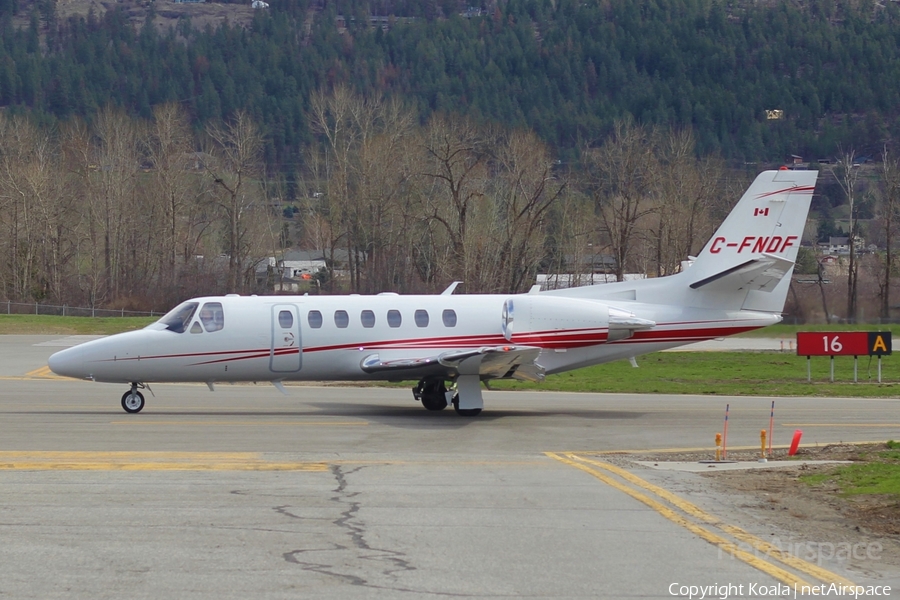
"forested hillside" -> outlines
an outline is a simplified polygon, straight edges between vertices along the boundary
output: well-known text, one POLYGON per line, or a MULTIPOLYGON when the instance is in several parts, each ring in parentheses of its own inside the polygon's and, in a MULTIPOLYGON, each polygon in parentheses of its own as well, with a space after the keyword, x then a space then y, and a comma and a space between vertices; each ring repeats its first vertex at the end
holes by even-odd
POLYGON ((344 83, 365 95, 380 93, 403 98, 416 107, 423 124, 434 111, 463 113, 481 121, 532 129, 565 159, 609 132, 614 121, 631 114, 638 123, 692 128, 701 154, 718 153, 734 160, 782 160, 789 152, 813 158, 832 156, 838 144, 873 154, 889 136, 897 134, 900 102, 900 10, 895 3, 813 0, 809 2, 722 2, 711 0, 661 0, 592 2, 537 0, 486 1, 470 10, 461 2, 272 0, 269 9, 256 11, 252 22, 197 30, 185 19, 173 27, 153 15, 177 5, 161 0, 149 4, 148 16, 138 28, 123 8, 84 17, 57 18, 54 0, 1 2, 0 105, 34 113, 42 123, 78 116, 91 120, 99 107, 111 104, 148 119, 153 106, 175 101, 187 109, 196 127, 246 108, 266 134, 266 161, 270 171, 299 176, 302 147, 312 139, 305 115, 313 91, 344 83), (372 15, 392 15, 385 30, 368 22, 372 15), (784 110, 784 120, 768 121, 765 110, 784 110))
MULTIPOLYGON (((682 259, 697 252, 753 174, 794 154, 810 159, 842 158, 826 167, 814 205, 820 223, 812 238, 836 232, 839 221, 881 248, 891 248, 900 209, 900 167, 894 142, 900 134, 900 9, 895 2, 793 2, 489 0, 472 7, 456 0, 271 0, 269 9, 205 7, 205 26, 193 26, 189 9, 165 0, 120 2, 77 13, 78 2, 0 0, 0 256, 0 295, 9 300, 163 309, 193 294, 275 290, 262 261, 293 245, 325 253, 329 266, 312 292, 436 291, 459 279, 470 293, 527 291, 538 272, 574 276, 596 273, 665 275, 679 270, 682 259), (886 158, 879 166, 852 167, 868 155, 886 158), (858 218, 872 219, 866 231, 853 225, 858 218)), ((894 259, 889 251, 868 261, 880 312, 888 315, 894 259)))

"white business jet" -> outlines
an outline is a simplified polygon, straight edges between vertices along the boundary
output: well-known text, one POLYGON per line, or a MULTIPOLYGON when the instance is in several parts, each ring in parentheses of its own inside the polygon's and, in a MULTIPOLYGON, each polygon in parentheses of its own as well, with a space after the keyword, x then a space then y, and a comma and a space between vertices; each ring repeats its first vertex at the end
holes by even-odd
POLYGON ((551 291, 511 295, 452 295, 455 284, 439 295, 311 296, 223 296, 189 299, 146 328, 84 343, 51 355, 48 366, 57 374, 96 381, 131 384, 121 399, 125 412, 138 413, 146 404, 140 390, 155 382, 206 382, 212 391, 216 382, 268 381, 284 393, 282 382, 302 380, 418 380, 412 392, 427 410, 439 411, 451 404, 460 415, 475 416, 483 410, 482 381, 508 378, 535 381, 552 374, 760 328, 780 321, 818 173, 783 169, 760 174, 688 269, 671 276, 551 291))

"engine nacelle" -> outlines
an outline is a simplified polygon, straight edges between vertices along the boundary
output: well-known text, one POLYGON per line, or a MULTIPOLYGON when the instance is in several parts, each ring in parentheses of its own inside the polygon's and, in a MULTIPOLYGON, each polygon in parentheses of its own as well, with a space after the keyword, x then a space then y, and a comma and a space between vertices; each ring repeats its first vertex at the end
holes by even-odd
POLYGON ((508 299, 504 304, 502 320, 502 331, 508 341, 522 345, 536 345, 546 348, 567 348, 600 344, 607 342, 609 327, 609 309, 606 304, 584 300, 551 296, 527 295, 508 299))
POLYGON ((630 337, 635 331, 655 327, 655 322, 637 317, 634 313, 601 302, 553 296, 523 295, 504 301, 501 326, 504 337, 509 341, 521 345, 536 345, 546 348, 570 348, 595 345, 630 337))

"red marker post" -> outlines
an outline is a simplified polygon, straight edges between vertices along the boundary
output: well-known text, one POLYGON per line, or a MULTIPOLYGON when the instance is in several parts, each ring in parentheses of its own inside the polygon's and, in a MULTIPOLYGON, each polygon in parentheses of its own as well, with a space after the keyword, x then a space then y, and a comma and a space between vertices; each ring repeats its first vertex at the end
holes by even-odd
POLYGON ((770 416, 770 422, 768 439, 769 439, 768 451, 768 455, 771 456, 772 454, 772 439, 773 435, 774 415, 774 411, 775 401, 773 400, 771 405, 770 416))
POLYGON ((789 449, 788 456, 794 456, 797 452, 802 435, 802 430, 795 430, 791 444, 789 449))
POLYGON ((730 404, 726 404, 725 420, 724 425, 722 445, 722 457, 724 460, 727 456, 727 448, 726 450, 727 441, 728 419, 730 404))

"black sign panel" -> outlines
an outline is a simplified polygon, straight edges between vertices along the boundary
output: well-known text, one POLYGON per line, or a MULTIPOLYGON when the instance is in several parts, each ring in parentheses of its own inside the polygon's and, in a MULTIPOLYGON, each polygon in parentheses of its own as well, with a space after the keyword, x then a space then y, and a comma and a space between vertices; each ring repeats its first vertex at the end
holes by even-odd
POLYGON ((868 332, 868 354, 877 356, 890 355, 892 352, 891 332, 868 332))

